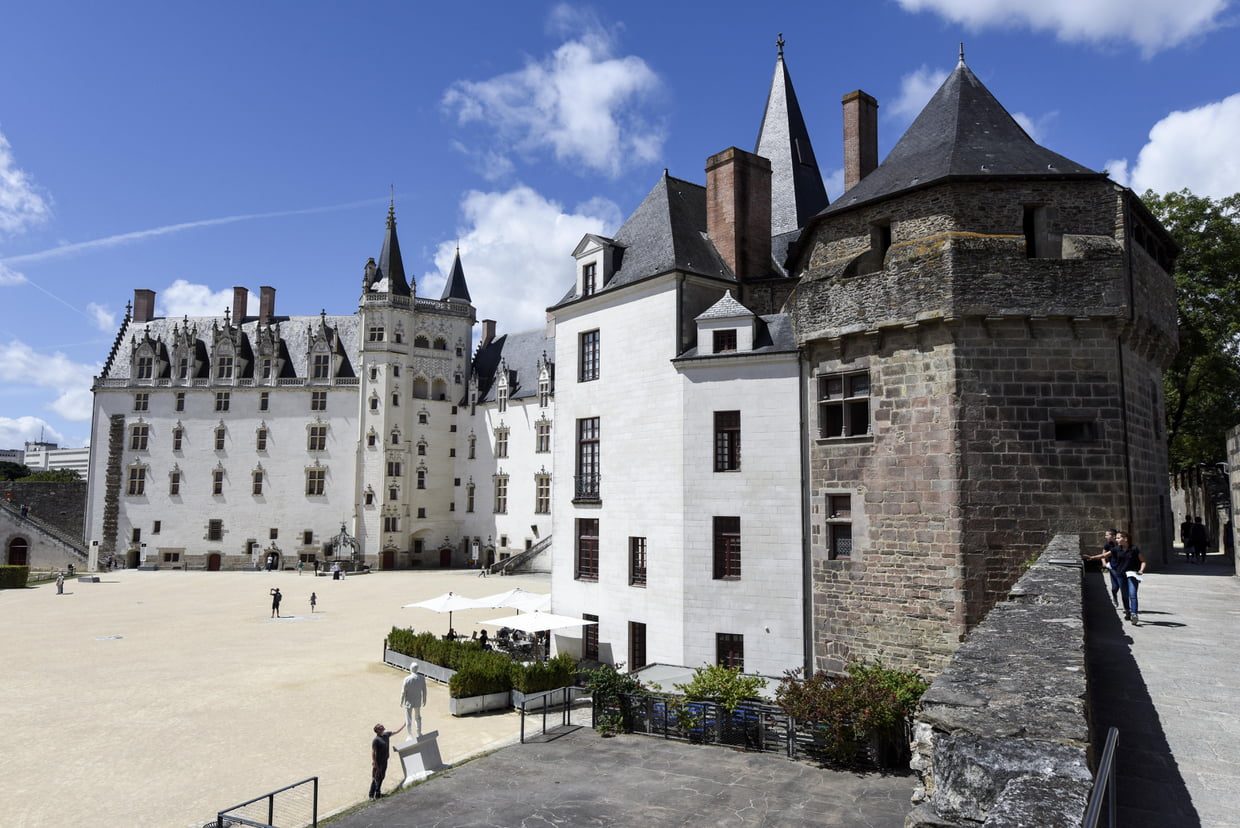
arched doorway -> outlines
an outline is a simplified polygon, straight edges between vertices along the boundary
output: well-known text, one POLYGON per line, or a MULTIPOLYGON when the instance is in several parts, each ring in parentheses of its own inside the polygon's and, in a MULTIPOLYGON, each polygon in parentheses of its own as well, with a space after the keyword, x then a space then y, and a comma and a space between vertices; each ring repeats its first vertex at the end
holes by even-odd
POLYGON ((444 547, 440 549, 440 568, 449 568, 452 564, 452 551, 451 547, 444 547))
POLYGON ((207 560, 207 571, 220 571, 221 565, 221 554, 214 552, 208 555, 207 560))
POLYGON ((29 546, 28 542, 25 538, 19 537, 11 540, 8 550, 7 559, 8 565, 19 566, 29 565, 29 546))

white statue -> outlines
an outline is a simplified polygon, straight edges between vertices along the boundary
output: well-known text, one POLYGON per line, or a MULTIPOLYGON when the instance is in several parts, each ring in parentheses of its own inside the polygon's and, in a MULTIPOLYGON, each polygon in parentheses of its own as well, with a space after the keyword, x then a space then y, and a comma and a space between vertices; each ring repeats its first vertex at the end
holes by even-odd
POLYGON ((405 709, 406 723, 406 731, 412 736, 415 732, 414 723, 416 720, 416 734, 419 739, 422 735, 422 724, 420 708, 427 700, 427 689, 425 677, 417 672, 418 663, 413 661, 410 665, 410 674, 403 682, 401 694, 401 703, 405 709))

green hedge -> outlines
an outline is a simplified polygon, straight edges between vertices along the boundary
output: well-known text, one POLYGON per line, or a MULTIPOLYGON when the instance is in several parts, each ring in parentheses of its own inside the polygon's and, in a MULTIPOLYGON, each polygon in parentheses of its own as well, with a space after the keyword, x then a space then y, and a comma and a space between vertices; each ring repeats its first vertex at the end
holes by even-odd
POLYGON ((575 659, 564 652, 547 661, 525 665, 515 662, 511 664, 512 688, 524 694, 536 693, 574 685, 577 667, 575 659))
POLYGON ((0 567, 0 589, 25 588, 27 585, 29 574, 29 566, 23 565, 19 566, 9 565, 4 565, 0 567))
POLYGON ((513 661, 506 655, 484 649, 476 640, 447 641, 430 632, 417 633, 412 630, 393 627, 387 638, 388 648, 407 656, 458 671, 449 682, 450 695, 455 698, 506 692, 514 688, 524 693, 533 693, 573 685, 577 662, 568 654, 561 654, 543 663, 524 665, 513 661))

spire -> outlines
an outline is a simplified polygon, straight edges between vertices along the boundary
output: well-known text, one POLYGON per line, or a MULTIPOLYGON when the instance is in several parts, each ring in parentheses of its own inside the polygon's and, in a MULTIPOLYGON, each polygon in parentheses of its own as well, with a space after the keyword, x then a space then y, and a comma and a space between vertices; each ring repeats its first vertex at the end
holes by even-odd
POLYGON ((778 51, 776 67, 754 153, 770 160, 772 167, 772 236, 803 228, 811 217, 827 207, 829 202, 801 111, 784 60, 784 41, 781 33, 776 43, 778 51))
POLYGON ((393 198, 390 203, 383 245, 376 270, 375 281, 388 280, 387 292, 395 295, 410 296, 412 291, 406 278, 397 237, 393 198))
POLYGON ((452 267, 441 297, 441 301, 455 300, 469 303, 471 300, 461 263, 460 254, 458 245, 452 267))

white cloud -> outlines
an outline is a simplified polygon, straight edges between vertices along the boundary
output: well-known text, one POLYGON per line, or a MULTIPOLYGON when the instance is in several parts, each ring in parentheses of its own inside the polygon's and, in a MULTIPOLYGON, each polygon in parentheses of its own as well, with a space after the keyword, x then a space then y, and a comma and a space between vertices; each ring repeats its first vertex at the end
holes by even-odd
POLYGON ((844 193, 845 170, 842 168, 830 170, 824 178, 824 183, 828 197, 832 199, 837 198, 844 193))
MULTIPOLYGON (((465 226, 459 229, 462 264, 472 296, 504 296, 503 306, 482 312, 496 316, 501 333, 539 328, 545 324, 546 308, 559 300, 573 284, 574 262, 570 254, 585 233, 610 234, 620 223, 620 211, 613 202, 596 198, 569 211, 526 186, 519 185, 505 192, 468 192, 460 204, 465 226)), ((439 244, 434 259, 440 274, 450 272, 457 242, 439 244)), ((438 295, 442 287, 442 276, 437 286, 428 285, 427 295, 438 295)))
POLYGON ((22 274, 7 267, 0 261, 0 286, 14 286, 23 284, 27 282, 26 277, 22 274))
POLYGON ((1036 31, 1050 31, 1062 42, 1103 42, 1128 41, 1138 46, 1146 57, 1204 34, 1221 25, 1218 19, 1227 7, 1229 0, 1037 0, 896 0, 904 9, 911 12, 930 11, 975 31, 987 28, 1008 28, 1023 26, 1036 31))
POLYGON ((31 416, 24 416, 17 418, 0 417, 0 447, 7 448, 22 448, 25 442, 33 442, 41 440, 49 442, 54 442, 64 447, 66 443, 66 438, 43 419, 31 416))
POLYGON ((1041 144, 1051 124, 1058 116, 1058 111, 1051 111, 1035 119, 1027 114, 1022 112, 1011 113, 1013 118, 1035 142, 1041 144))
MULTIPOLYGON (((496 145, 526 153, 550 149, 559 162, 578 165, 615 177, 631 165, 655 162, 660 156, 665 134, 661 126, 650 124, 640 109, 661 87, 659 77, 640 57, 614 57, 614 44, 606 30, 591 17, 561 6, 552 13, 552 28, 584 27, 584 31, 541 61, 528 59, 523 69, 482 81, 457 81, 444 94, 443 105, 463 125, 479 122, 496 128, 496 145)), ((480 151, 489 170, 503 172, 506 153, 492 148, 480 151)))
POLYGON ((115 333, 117 329, 116 314, 105 307, 96 303, 92 302, 87 304, 86 311, 89 316, 100 330, 106 333, 115 333))
POLYGON ((918 115, 947 78, 949 73, 943 70, 932 70, 924 64, 917 70, 902 77, 900 95, 886 107, 893 117, 910 122, 918 115))
POLYGON ((16 234, 46 221, 50 215, 50 208, 45 199, 41 196, 29 175, 17 167, 10 143, 4 135, 0 132, 0 231, 9 234, 16 234))
POLYGON ((17 339, 0 346, 0 380, 10 385, 52 389, 58 396, 48 406, 62 418, 72 421, 87 421, 91 418, 92 400, 91 386, 93 379, 102 369, 102 365, 75 363, 62 353, 42 354, 17 339))
POLYGON ((1127 159, 1109 160, 1105 166, 1114 180, 1139 192, 1151 189, 1162 194, 1187 188, 1197 195, 1219 198, 1240 192, 1240 155, 1236 148, 1236 136, 1240 134, 1240 93, 1190 110, 1172 112, 1153 126, 1149 134, 1149 141, 1140 151, 1135 163, 1131 165, 1127 159))
MULTIPOLYGON (((230 287, 219 291, 212 291, 210 287, 178 279, 157 294, 157 315, 168 317, 197 316, 222 316, 227 308, 230 313, 233 303, 233 291, 230 287)), ((247 308, 257 308, 259 299, 254 293, 248 291, 247 308)))

